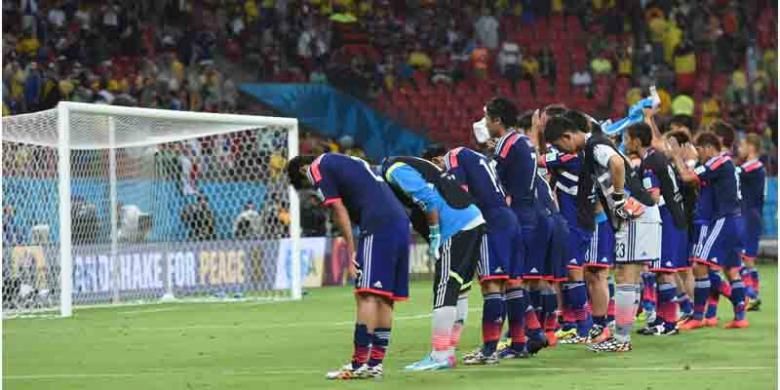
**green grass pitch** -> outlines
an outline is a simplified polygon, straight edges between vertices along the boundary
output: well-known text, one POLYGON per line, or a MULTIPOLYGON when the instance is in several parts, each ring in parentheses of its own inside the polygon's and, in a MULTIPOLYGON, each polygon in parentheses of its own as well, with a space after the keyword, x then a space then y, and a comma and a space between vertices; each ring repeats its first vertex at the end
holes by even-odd
MULTIPOLYGON (((429 330, 430 282, 414 282, 411 301, 398 304, 384 380, 379 381, 327 382, 323 372, 339 367, 350 357, 354 301, 348 288, 312 289, 302 302, 271 304, 246 303, 224 304, 177 304, 81 310, 71 319, 16 319, 3 321, 3 388, 8 389, 398 389, 408 388, 443 389, 529 388, 538 389, 721 389, 738 390, 773 389, 777 387, 777 268, 762 266, 763 311, 749 314, 751 328, 744 330, 707 329, 668 338, 634 337, 634 352, 618 355, 596 355, 579 346, 557 346, 529 360, 516 360, 489 367, 459 367, 455 370, 429 373, 403 373, 401 367, 423 356, 428 349, 429 330)), ((481 300, 474 290, 470 303, 472 307, 463 339, 463 351, 478 345, 481 300)), ((731 315, 731 304, 722 300, 719 315, 721 327, 731 315)))

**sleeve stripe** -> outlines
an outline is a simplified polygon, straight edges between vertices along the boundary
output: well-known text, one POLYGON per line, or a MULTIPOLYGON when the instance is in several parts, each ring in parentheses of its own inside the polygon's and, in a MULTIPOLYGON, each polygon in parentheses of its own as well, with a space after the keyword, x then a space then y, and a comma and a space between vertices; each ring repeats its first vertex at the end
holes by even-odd
POLYGON ((710 170, 715 170, 725 163, 725 162, 730 161, 730 157, 726 156, 721 156, 723 157, 718 158, 711 163, 710 166, 710 170))
POLYGON ((320 165, 321 161, 324 156, 324 154, 323 154, 313 161, 309 168, 311 176, 315 184, 319 183, 322 179, 321 173, 320 170, 320 165))
POLYGON ((755 161, 751 163, 743 165, 742 167, 745 172, 750 172, 761 168, 764 165, 759 161, 755 161))
POLYGON ((342 198, 338 197, 336 198, 332 198, 326 199, 323 203, 324 206, 329 206, 335 203, 342 202, 342 198))
POLYGON ((564 163, 576 158, 578 156, 575 154, 565 154, 560 157, 560 159, 563 163, 564 161, 564 163))
POLYGON ((499 154, 501 158, 506 158, 512 146, 516 143, 519 138, 519 136, 515 134, 513 134, 505 141, 500 150, 500 154, 499 154))
POLYGON ((453 169, 458 168, 458 159, 457 157, 462 148, 463 147, 459 147, 452 150, 448 153, 448 157, 449 158, 444 161, 448 161, 449 166, 446 168, 449 170, 453 169))

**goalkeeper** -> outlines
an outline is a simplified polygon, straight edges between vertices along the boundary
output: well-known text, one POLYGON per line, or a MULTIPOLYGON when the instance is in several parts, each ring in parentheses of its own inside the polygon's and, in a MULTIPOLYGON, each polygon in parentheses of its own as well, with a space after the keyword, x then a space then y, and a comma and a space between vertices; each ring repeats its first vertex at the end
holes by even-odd
POLYGON ((386 160, 382 167, 383 175, 400 200, 412 209, 411 220, 416 231, 428 239, 430 255, 435 259, 432 352, 421 360, 406 367, 407 371, 427 371, 453 368, 456 363, 455 349, 459 341, 460 331, 468 310, 467 296, 477 265, 487 248, 486 225, 482 215, 471 196, 457 184, 454 176, 445 173, 431 162, 413 157, 394 157, 386 160))

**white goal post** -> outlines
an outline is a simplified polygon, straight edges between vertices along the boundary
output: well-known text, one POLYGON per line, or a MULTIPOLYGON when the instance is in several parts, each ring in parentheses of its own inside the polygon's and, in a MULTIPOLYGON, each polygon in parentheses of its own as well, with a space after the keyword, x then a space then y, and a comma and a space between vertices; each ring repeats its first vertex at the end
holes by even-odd
POLYGON ((69 102, 61 102, 55 109, 2 118, 3 282, 3 311, 5 316, 60 312, 59 316, 71 316, 73 307, 153 303, 174 299, 183 301, 281 300, 302 298, 300 251, 300 215, 298 198, 283 172, 284 162, 298 154, 298 120, 290 118, 178 111, 69 102))

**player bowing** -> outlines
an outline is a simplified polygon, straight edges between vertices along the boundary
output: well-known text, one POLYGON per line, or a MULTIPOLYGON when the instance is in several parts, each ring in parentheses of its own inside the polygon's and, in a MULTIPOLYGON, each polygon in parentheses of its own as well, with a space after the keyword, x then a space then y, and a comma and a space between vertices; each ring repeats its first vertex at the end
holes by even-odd
POLYGON ((382 377, 383 373, 383 362, 390 340, 394 301, 405 300, 408 296, 408 267, 410 236, 408 218, 403 207, 384 180, 372 172, 366 162, 358 158, 332 153, 326 153, 319 156, 296 156, 288 163, 287 170, 291 183, 297 190, 313 187, 326 207, 330 207, 333 221, 343 235, 352 261, 349 271, 351 277, 355 279, 355 291, 357 320, 354 331, 354 349, 352 361, 339 370, 327 373, 327 379, 353 379, 382 377), (352 232, 354 222, 361 230, 356 250, 352 232))
POLYGON ((616 253, 616 331, 614 337, 592 345, 588 348, 595 352, 622 352, 631 350, 630 336, 638 306, 639 275, 645 262, 656 260, 660 257, 661 221, 658 208, 643 187, 641 180, 632 170, 628 161, 602 133, 586 134, 564 118, 554 117, 547 121, 544 132, 546 141, 565 153, 577 153, 584 152, 582 174, 578 183, 578 205, 580 225, 593 227, 595 215, 590 193, 595 183, 600 198, 609 219, 615 227, 616 253))
MULTIPOLYGON (((494 364, 498 362, 496 350, 501 334, 505 313, 504 302, 506 289, 515 290, 521 286, 520 275, 523 257, 522 238, 517 218, 506 203, 506 196, 494 170, 493 163, 483 155, 468 148, 460 147, 447 152, 443 157, 435 160, 445 167, 447 172, 453 174, 467 191, 473 196, 487 223, 487 247, 483 249, 484 253, 478 266, 478 272, 484 300, 483 305, 482 325, 483 347, 478 352, 464 356, 464 363, 468 365, 481 364, 494 364)), ((525 310, 517 305, 512 307, 515 311, 506 315, 513 320, 525 314, 525 310)), ((520 332, 524 333, 522 329, 510 329, 510 334, 520 332)))
MULTIPOLYGON (((662 222, 661 257, 650 265, 650 271, 657 275, 657 303, 658 315, 655 323, 648 323, 646 328, 640 330, 640 334, 649 335, 670 335, 677 334, 677 305, 674 299, 677 292, 675 272, 688 266, 687 249, 687 226, 682 194, 678 181, 678 176, 671 161, 661 152, 652 147, 653 134, 650 126, 646 123, 637 123, 627 129, 626 148, 629 153, 635 153, 641 157, 641 164, 638 170, 644 175, 643 184, 659 207, 662 222)), ((650 115, 647 120, 653 120, 650 115)))
POLYGON ((455 349, 459 342, 460 332, 468 311, 467 296, 475 270, 486 245, 485 222, 472 197, 459 186, 453 176, 445 173, 431 162, 415 157, 393 157, 386 160, 382 166, 383 176, 391 186, 397 198, 412 210, 411 219, 412 225, 421 236, 428 238, 429 252, 435 261, 433 319, 432 340, 432 352, 421 360, 405 367, 410 371, 423 371, 453 368, 456 364, 455 349))

